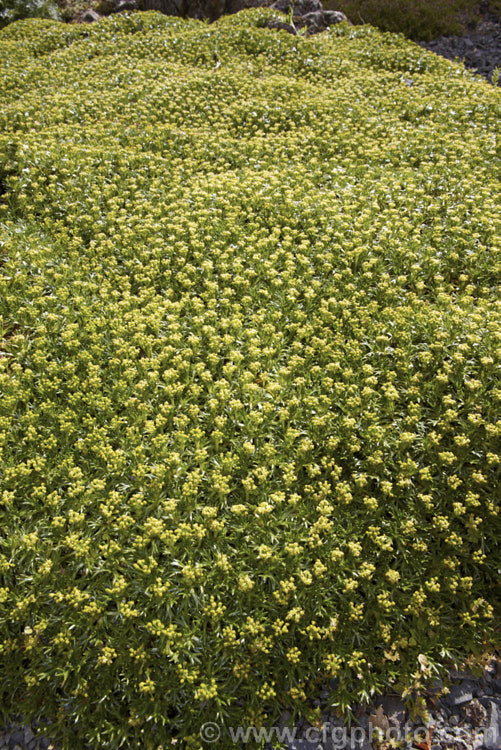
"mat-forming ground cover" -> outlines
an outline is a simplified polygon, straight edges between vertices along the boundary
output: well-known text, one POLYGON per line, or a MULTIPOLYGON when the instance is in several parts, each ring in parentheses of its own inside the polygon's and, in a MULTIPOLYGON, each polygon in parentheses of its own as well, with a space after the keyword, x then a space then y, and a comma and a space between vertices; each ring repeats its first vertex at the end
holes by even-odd
MULTIPOLYGON (((309 40, 262 27, 273 13, 259 9, 211 25, 148 14, 111 17, 87 28, 37 20, 15 23, 0 32, 0 213, 1 397, 0 677, 3 710, 50 719, 66 748, 101 748, 200 747, 199 726, 211 719, 232 727, 271 722, 284 707, 304 709, 317 684, 331 684, 331 702, 344 710, 388 685, 404 689, 492 642, 498 569, 496 485, 499 437, 499 162, 495 161, 500 92, 462 69, 395 35, 342 25, 309 40)), ((223 733, 218 747, 233 746, 223 733)))

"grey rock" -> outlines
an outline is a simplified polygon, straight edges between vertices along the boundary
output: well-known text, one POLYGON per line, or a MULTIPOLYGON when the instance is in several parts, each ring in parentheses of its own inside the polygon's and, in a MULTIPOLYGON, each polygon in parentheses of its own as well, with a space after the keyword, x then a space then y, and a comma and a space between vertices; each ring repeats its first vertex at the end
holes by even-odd
POLYGON ((87 9, 82 15, 80 21, 83 23, 91 23, 99 21, 101 17, 98 13, 91 9, 87 9))
POLYGON ((455 726, 457 726, 459 723, 459 717, 454 715, 451 715, 449 719, 449 721, 450 725, 455 726))
POLYGON ((118 13, 126 11, 133 11, 138 9, 138 4, 137 0, 120 0, 114 4, 114 6, 110 12, 113 13, 118 13))
POLYGON ((10 750, 15 750, 15 746, 18 745, 22 747, 24 743, 24 728, 17 728, 12 730, 9 738, 9 746, 10 750))
POLYGON ((496 703, 490 700, 490 706, 488 714, 487 724, 484 733, 484 746, 485 750, 498 750, 501 745, 501 736, 500 717, 498 707, 496 703))
POLYGON ((324 13, 324 19, 327 26, 334 25, 348 20, 345 14, 339 11, 330 11, 326 10, 324 13))
POLYGON ((103 15, 108 15, 125 11, 130 11, 137 10, 139 6, 138 0, 100 0, 100 1, 96 8, 97 12, 103 15))
POLYGON ((31 727, 27 725, 24 729, 24 745, 27 745, 26 746, 35 739, 36 739, 31 727))
POLYGON ((295 740, 292 744, 288 743, 286 745, 287 750, 318 750, 320 742, 313 742, 306 740, 295 740))

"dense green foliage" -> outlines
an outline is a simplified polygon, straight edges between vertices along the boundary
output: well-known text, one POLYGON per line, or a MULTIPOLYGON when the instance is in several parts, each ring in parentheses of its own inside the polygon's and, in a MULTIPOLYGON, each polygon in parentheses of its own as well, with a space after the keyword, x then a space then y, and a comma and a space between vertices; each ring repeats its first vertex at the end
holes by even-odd
POLYGON ((0 232, 1 392, 0 681, 2 710, 50 717, 66 748, 155 748, 159 745, 200 748, 199 727, 206 720, 224 720, 228 726, 269 721, 286 706, 304 710, 317 684, 338 678, 331 702, 343 709, 388 685, 404 688, 477 650, 492 636, 499 516, 495 500, 499 437, 499 227, 496 134, 499 124, 499 90, 398 36, 342 25, 309 40, 262 28, 271 11, 248 11, 209 26, 150 13, 114 16, 88 28, 38 20, 15 23, 0 32, 0 232))
MULTIPOLYGON (((476 0, 325 0, 325 6, 337 10, 342 10, 354 24, 372 24, 385 31, 400 32, 414 40, 428 40, 444 35, 463 34, 470 24, 474 24, 481 16, 481 9, 487 4, 476 0)), ((489 7, 493 12, 501 12, 501 4, 499 0, 490 0, 489 7)))

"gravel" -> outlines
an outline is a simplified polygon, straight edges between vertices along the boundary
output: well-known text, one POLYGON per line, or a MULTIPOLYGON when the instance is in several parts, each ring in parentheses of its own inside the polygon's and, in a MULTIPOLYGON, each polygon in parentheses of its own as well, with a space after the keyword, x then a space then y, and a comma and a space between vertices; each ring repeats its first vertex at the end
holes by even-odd
MULTIPOLYGON (((312 727, 303 715, 292 724, 292 714, 285 710, 276 726, 275 738, 288 727, 288 734, 281 735, 285 750, 372 750, 377 747, 376 738, 379 727, 383 730, 383 747, 391 747, 390 740, 402 741, 398 747, 409 749, 419 747, 431 750, 501 750, 501 681, 498 676, 501 672, 501 660, 493 657, 477 677, 470 672, 449 671, 448 680, 437 680, 429 685, 425 693, 427 715, 413 716, 399 695, 389 694, 376 697, 369 706, 352 706, 354 718, 351 728, 344 726, 334 707, 328 704, 329 690, 327 686, 319 690, 318 699, 311 701, 321 712, 323 727, 319 729, 312 727)), ((36 722, 30 728, 14 723, 0 731, 0 750, 59 750, 59 746, 46 738, 35 737, 37 730, 36 722)), ((235 750, 245 750, 247 744, 235 743, 235 750)), ((270 743, 265 750, 273 750, 270 743)))
POLYGON ((440 37, 428 42, 417 42, 420 46, 452 61, 456 60, 463 63, 466 68, 470 69, 485 78, 492 83, 495 69, 499 69, 500 73, 497 85, 501 85, 501 19, 491 14, 479 24, 476 29, 462 36, 440 37))
MULTIPOLYGON (((326 732, 320 730, 315 732, 308 723, 299 720, 293 727, 296 739, 285 744, 286 750, 370 750, 378 744, 371 742, 380 727, 383 731, 383 747, 391 747, 390 738, 402 743, 401 748, 428 748, 432 750, 501 750, 501 691, 495 687, 500 681, 497 675, 501 673, 501 660, 492 658, 481 674, 476 676, 469 671, 459 672, 450 670, 447 681, 437 680, 426 689, 426 708, 428 715, 412 716, 400 696, 390 694, 378 697, 368 706, 353 707, 355 721, 342 737, 335 730, 340 724, 334 713, 329 714, 322 702, 322 718, 329 715, 333 722, 326 732), (444 689, 444 682, 450 686, 444 689)), ((266 750, 272 750, 272 745, 268 745, 266 750)), ((283 719, 291 717, 284 714, 283 719)))

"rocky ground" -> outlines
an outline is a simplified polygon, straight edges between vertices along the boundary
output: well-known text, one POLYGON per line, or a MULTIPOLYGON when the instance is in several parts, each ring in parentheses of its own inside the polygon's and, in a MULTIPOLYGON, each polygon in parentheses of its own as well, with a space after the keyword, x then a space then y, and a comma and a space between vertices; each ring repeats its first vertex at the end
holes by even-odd
POLYGON ((491 82, 495 69, 499 68, 500 74, 496 84, 501 85, 501 19, 493 14, 488 14, 475 29, 462 36, 440 37, 429 42, 418 42, 421 46, 452 61, 457 60, 464 63, 467 68, 471 69, 491 82))
MULTIPOLYGON (((431 683, 425 692, 423 701, 411 700, 409 709, 398 695, 388 694, 377 699, 367 707, 354 707, 355 720, 350 727, 345 727, 342 720, 326 703, 328 690, 321 691, 314 705, 321 717, 318 727, 314 727, 303 716, 291 724, 291 714, 283 713, 275 731, 275 739, 286 740, 285 727, 290 726, 289 740, 284 743, 287 750, 387 750, 394 748, 418 750, 501 750, 501 660, 492 657, 480 674, 474 674, 470 671, 449 672, 449 687, 445 689, 441 679, 431 683)), ((46 738, 36 737, 36 724, 24 726, 14 723, 0 732, 0 750, 57 750, 58 746, 46 738)), ((212 736, 205 746, 217 748, 217 741, 212 736)), ((236 750, 244 750, 245 744, 235 743, 236 750)), ((271 743, 265 750, 272 750, 271 743)))
POLYGON ((365 708, 359 707, 355 709, 355 719, 350 728, 344 728, 342 720, 322 704, 322 694, 317 702, 324 725, 323 729, 313 730, 304 718, 299 720, 294 727, 296 740, 287 744, 288 750, 366 750, 397 748, 419 750, 501 750, 501 661, 493 657, 479 676, 469 671, 449 672, 450 688, 444 691, 444 684, 440 679, 429 685, 424 702, 411 701, 411 711, 406 707, 400 696, 389 694, 381 697, 365 708))

